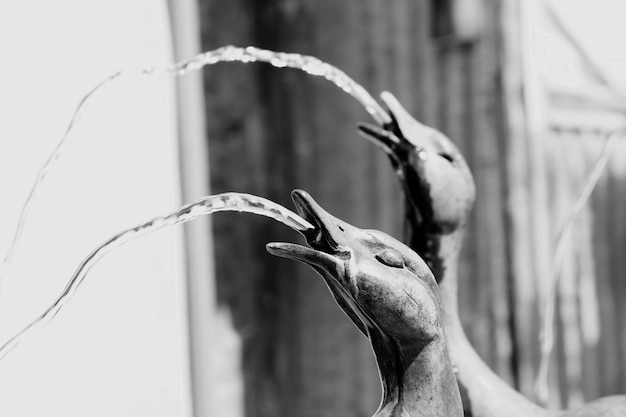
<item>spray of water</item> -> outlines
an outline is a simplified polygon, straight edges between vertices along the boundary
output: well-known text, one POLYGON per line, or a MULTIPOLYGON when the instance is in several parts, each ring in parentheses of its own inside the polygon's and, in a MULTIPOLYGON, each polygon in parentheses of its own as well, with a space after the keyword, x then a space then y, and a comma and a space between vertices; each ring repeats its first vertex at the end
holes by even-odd
POLYGON ((37 194, 53 164, 59 157, 72 131, 77 124, 84 109, 98 91, 113 81, 121 77, 134 76, 164 75, 179 76, 189 72, 199 70, 205 66, 223 62, 265 62, 279 68, 287 67, 302 70, 309 74, 322 77, 330 81, 361 103, 369 114, 381 125, 392 122, 389 116, 384 110, 364 88, 339 69, 314 57, 292 53, 277 52, 253 47, 238 47, 229 45, 210 51, 202 53, 190 59, 162 68, 154 67, 131 71, 119 71, 106 78, 99 83, 81 99, 61 139, 52 153, 39 171, 29 194, 22 208, 19 220, 10 245, 0 266, 0 294, 3 280, 10 265, 15 251, 20 239, 31 208, 35 200, 37 194))
POLYGON ((322 77, 331 82, 357 100, 373 118, 379 124, 386 124, 391 122, 391 118, 387 113, 363 87, 357 83, 341 70, 315 57, 293 53, 276 52, 254 47, 245 47, 226 46, 200 54, 192 59, 171 66, 166 69, 166 73, 179 75, 202 68, 202 67, 220 62, 265 62, 279 68, 287 67, 301 70, 309 74, 322 77))
POLYGON ((121 231, 107 240, 90 253, 80 264, 64 289, 52 304, 37 318, 12 337, 0 347, 0 360, 13 350, 25 337, 36 329, 50 322, 56 315, 72 298, 89 271, 105 254, 131 240, 166 227, 190 221, 204 215, 222 211, 236 211, 256 214, 268 217, 280 222, 301 233, 314 229, 314 226, 293 212, 278 204, 258 196, 240 193, 225 193, 205 197, 195 202, 184 206, 164 216, 158 217, 131 228, 121 231))
POLYGON ((22 207, 17 225, 11 242, 9 248, 0 265, 0 290, 1 290, 3 279, 10 265, 14 253, 22 235, 23 230, 31 208, 42 185, 50 169, 54 163, 59 157, 63 149, 68 137, 78 123, 84 109, 98 91, 122 75, 122 72, 116 72, 103 80, 94 87, 82 98, 77 106, 71 119, 61 139, 48 158, 39 170, 34 183, 22 207))

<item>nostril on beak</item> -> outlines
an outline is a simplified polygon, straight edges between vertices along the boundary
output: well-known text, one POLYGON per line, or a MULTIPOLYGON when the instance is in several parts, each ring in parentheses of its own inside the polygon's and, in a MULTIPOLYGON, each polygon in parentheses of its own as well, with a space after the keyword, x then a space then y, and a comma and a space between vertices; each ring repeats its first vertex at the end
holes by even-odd
POLYGON ((449 162, 453 162, 454 160, 453 156, 447 153, 439 153, 439 157, 440 156, 445 159, 449 162))

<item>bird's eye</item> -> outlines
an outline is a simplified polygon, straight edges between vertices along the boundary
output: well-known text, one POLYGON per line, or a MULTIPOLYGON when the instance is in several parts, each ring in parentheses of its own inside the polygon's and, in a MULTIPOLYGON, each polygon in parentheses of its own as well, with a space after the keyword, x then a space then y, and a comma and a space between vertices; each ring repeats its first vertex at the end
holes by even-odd
POLYGON ((394 251, 389 249, 385 249, 375 255, 375 258, 381 263, 388 266, 396 268, 404 268, 404 262, 402 258, 398 253, 394 251))

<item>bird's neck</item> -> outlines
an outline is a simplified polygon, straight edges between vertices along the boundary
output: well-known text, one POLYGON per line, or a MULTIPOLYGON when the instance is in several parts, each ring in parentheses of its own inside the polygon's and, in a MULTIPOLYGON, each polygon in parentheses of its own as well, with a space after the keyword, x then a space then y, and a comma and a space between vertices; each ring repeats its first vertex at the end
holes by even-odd
POLYGON ((423 258, 432 271, 439 285, 444 307, 444 314, 446 323, 452 323, 456 318, 458 322, 458 266, 461 247, 464 235, 464 227, 462 227, 448 234, 434 233, 430 233, 424 230, 411 230, 407 239, 409 246, 423 258))
POLYGON ((462 405, 448 353, 446 349, 445 337, 442 331, 440 336, 430 342, 416 352, 410 353, 394 344, 391 348, 392 352, 388 351, 391 346, 386 346, 383 352, 374 345, 376 358, 380 358, 385 362, 379 365, 384 392, 383 401, 375 417, 461 417, 463 413, 462 405), (393 365, 390 365, 390 358, 393 358, 393 365))
POLYGON ((458 267, 461 248, 465 232, 465 225, 460 226, 450 233, 442 233, 424 225, 416 211, 407 204, 406 223, 405 230, 406 234, 405 241, 427 263, 439 285, 444 311, 444 321, 446 332, 453 332, 448 337, 464 337, 458 313, 458 267))
POLYGON ((492 371, 480 357, 471 345, 463 329, 459 314, 458 297, 458 279, 460 251, 465 232, 465 227, 460 227, 450 234, 429 234, 423 230, 411 229, 409 224, 409 244, 430 266, 439 284, 444 313, 444 327, 451 359, 456 371, 456 377, 464 393, 463 399, 465 410, 471 410, 473 417, 490 417, 496 415, 516 417, 530 415, 543 417, 547 412, 517 392, 492 371))

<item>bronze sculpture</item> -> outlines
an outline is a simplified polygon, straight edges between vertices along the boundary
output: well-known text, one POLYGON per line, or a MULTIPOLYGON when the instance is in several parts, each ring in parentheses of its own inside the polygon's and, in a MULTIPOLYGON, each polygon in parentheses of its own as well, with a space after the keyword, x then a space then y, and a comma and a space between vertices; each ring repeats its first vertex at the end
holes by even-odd
POLYGON ((467 223, 467 218, 475 199, 475 187, 472 175, 462 155, 452 141, 440 132, 416 121, 390 93, 383 93, 382 98, 389 109, 393 120, 382 128, 365 124, 359 125, 360 133, 382 148, 388 155, 401 183, 405 195, 408 244, 429 264, 439 284, 444 308, 444 320, 451 358, 457 370, 457 379, 467 393, 466 411, 477 417, 518 416, 626 416, 626 396, 614 396, 602 398, 572 410, 560 411, 550 411, 539 406, 516 391, 494 373, 477 354, 466 337, 459 318, 457 292, 459 254, 467 223))
POLYGON ((357 228, 327 213, 305 192, 297 190, 291 193, 299 215, 314 225, 315 230, 303 232, 309 247, 288 243, 269 243, 266 248, 271 254, 301 261, 315 269, 323 278, 338 304, 370 342, 375 355, 383 388, 383 398, 375 417, 454 416, 462 416, 461 399, 448 355, 443 328, 441 302, 437 285, 431 272, 423 260, 407 246, 381 232, 357 228))

